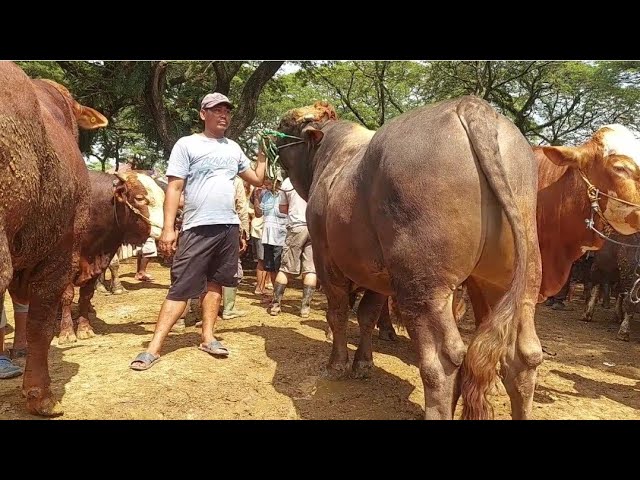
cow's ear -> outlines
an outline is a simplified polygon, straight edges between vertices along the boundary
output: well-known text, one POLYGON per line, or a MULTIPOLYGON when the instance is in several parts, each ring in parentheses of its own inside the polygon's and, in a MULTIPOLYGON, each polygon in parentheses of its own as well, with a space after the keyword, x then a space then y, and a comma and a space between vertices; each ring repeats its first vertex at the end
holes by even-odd
POLYGON ((548 146, 544 146, 543 149, 545 155, 555 164, 562 167, 566 167, 583 169, 586 165, 588 161, 587 153, 583 147, 548 146))
POLYGON ((74 112, 79 128, 85 130, 91 130, 108 126, 108 119, 95 109, 81 105, 76 102, 74 105, 74 112))
POLYGON ((113 191, 114 199, 121 203, 125 203, 127 199, 127 192, 128 194, 127 184, 118 178, 113 180, 113 191))
POLYGON ((314 146, 318 146, 323 138, 324 134, 322 131, 310 125, 306 127, 302 130, 302 137, 305 141, 309 141, 314 146))

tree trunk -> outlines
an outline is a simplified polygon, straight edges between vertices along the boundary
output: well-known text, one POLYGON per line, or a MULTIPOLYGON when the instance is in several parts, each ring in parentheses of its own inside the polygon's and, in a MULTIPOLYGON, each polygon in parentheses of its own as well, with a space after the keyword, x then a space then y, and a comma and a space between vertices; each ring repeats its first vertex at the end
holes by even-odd
POLYGON ((232 79, 237 73, 245 62, 239 61, 215 61, 213 64, 213 68, 215 72, 215 77, 212 92, 218 92, 228 96, 229 93, 232 79))
POLYGON ((145 86, 144 97, 145 103, 151 115, 157 133, 162 145, 166 158, 168 158, 175 143, 178 139, 176 133, 170 128, 166 110, 164 104, 163 98, 166 85, 166 72, 168 64, 166 61, 158 61, 152 63, 150 75, 145 86))
POLYGON ((235 109, 232 121, 225 135, 231 139, 236 140, 252 122, 256 115, 258 99, 263 89, 266 84, 280 68, 284 62, 282 61, 264 61, 255 70, 245 84, 241 96, 239 103, 235 109))

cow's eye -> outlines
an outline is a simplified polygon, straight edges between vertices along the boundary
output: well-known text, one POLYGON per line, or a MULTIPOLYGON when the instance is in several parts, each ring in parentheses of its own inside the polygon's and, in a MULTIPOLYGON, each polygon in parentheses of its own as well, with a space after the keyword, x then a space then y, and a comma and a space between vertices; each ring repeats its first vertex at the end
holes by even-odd
POLYGON ((613 166, 613 168, 616 173, 623 174, 630 174, 630 172, 628 168, 625 165, 621 164, 617 164, 613 166))

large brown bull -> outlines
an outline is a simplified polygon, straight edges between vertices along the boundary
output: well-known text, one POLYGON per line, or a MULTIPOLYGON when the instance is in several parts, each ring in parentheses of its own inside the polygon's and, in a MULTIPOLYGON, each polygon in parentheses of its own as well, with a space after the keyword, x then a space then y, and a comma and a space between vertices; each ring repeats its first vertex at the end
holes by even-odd
POLYGON ((355 123, 336 120, 335 110, 324 102, 290 111, 281 119, 279 130, 302 140, 279 139, 280 157, 298 193, 307 201, 307 222, 314 245, 314 262, 328 300, 327 319, 335 338, 327 370, 338 375, 346 371, 349 359, 346 338, 348 295, 353 283, 368 289, 358 309, 361 338, 352 366, 354 373, 364 375, 372 368, 371 331, 386 297, 394 294, 403 320, 417 350, 424 387, 426 418, 451 418, 461 392, 464 400, 463 418, 487 418, 489 407, 485 396, 496 376, 496 366, 501 362, 503 381, 511 398, 513 418, 525 418, 531 413, 537 366, 542 362, 542 349, 534 328, 534 311, 539 291, 541 270, 536 228, 536 166, 530 145, 514 125, 477 97, 465 97, 410 111, 388 122, 374 134, 355 123), (455 289, 465 281, 480 327, 467 352, 454 319, 452 304, 455 289))
POLYGON ((82 240, 80 262, 73 276, 73 282, 68 285, 63 300, 62 319, 58 343, 62 344, 76 341, 70 307, 74 296, 74 286, 80 287, 79 312, 77 331, 77 338, 83 339, 95 336, 88 319, 90 303, 94 293, 96 281, 106 269, 121 244, 142 244, 150 236, 157 240, 160 236, 163 223, 163 213, 164 193, 151 177, 145 174, 131 171, 123 174, 117 173, 113 175, 100 172, 89 172, 91 188, 90 227, 82 240))
POLYGON ((31 303, 27 329, 27 340, 29 347, 23 384, 28 410, 34 414, 49 415, 55 413, 51 392, 47 361, 49 346, 53 337, 55 317, 60 307, 63 291, 71 279, 72 261, 78 262, 80 240, 88 225, 90 191, 87 169, 78 146, 78 128, 91 129, 107 126, 107 119, 95 110, 78 104, 64 87, 49 81, 31 79, 14 63, 2 62, 0 66, 0 180, 0 293, 4 293, 11 282, 11 295, 21 303, 31 303))

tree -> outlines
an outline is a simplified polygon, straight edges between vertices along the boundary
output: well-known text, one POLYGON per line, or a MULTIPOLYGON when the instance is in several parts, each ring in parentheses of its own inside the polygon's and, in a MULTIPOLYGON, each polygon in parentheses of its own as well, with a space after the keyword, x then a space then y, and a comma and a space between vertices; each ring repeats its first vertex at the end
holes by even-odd
POLYGON ((199 103, 206 93, 217 91, 226 95, 236 103, 237 107, 226 135, 236 140, 255 118, 259 97, 266 84, 275 74, 284 62, 280 61, 267 61, 250 64, 243 62, 197 62, 185 65, 185 62, 171 62, 161 61, 151 63, 144 92, 145 108, 153 120, 156 135, 167 157, 178 138, 191 132, 198 121, 199 103), (236 76, 243 74, 247 77, 240 87, 231 92, 236 76), (192 116, 183 110, 188 106, 197 114, 192 116), (193 95, 185 106, 185 91, 193 95), (199 88, 190 88, 196 81, 199 88))
POLYGON ((339 114, 344 118, 359 122, 367 128, 375 130, 391 118, 422 103, 416 88, 424 72, 424 65, 417 62, 403 61, 351 61, 347 62, 302 62, 303 71, 299 76, 304 82, 312 85, 328 100, 335 104, 339 114))
POLYGON ((230 138, 237 139, 255 118, 261 92, 284 62, 177 62, 173 61, 139 62, 81 62, 61 61, 57 62, 20 62, 28 74, 34 77, 51 78, 68 87, 79 102, 93 107, 105 114, 111 125, 106 129, 81 134, 81 149, 85 154, 97 157, 104 169, 108 161, 114 160, 117 166, 122 157, 135 158, 139 164, 149 166, 166 164, 173 145, 180 136, 187 135, 200 129, 199 108, 201 98, 210 91, 220 91, 229 96, 238 106, 227 133, 230 138))

